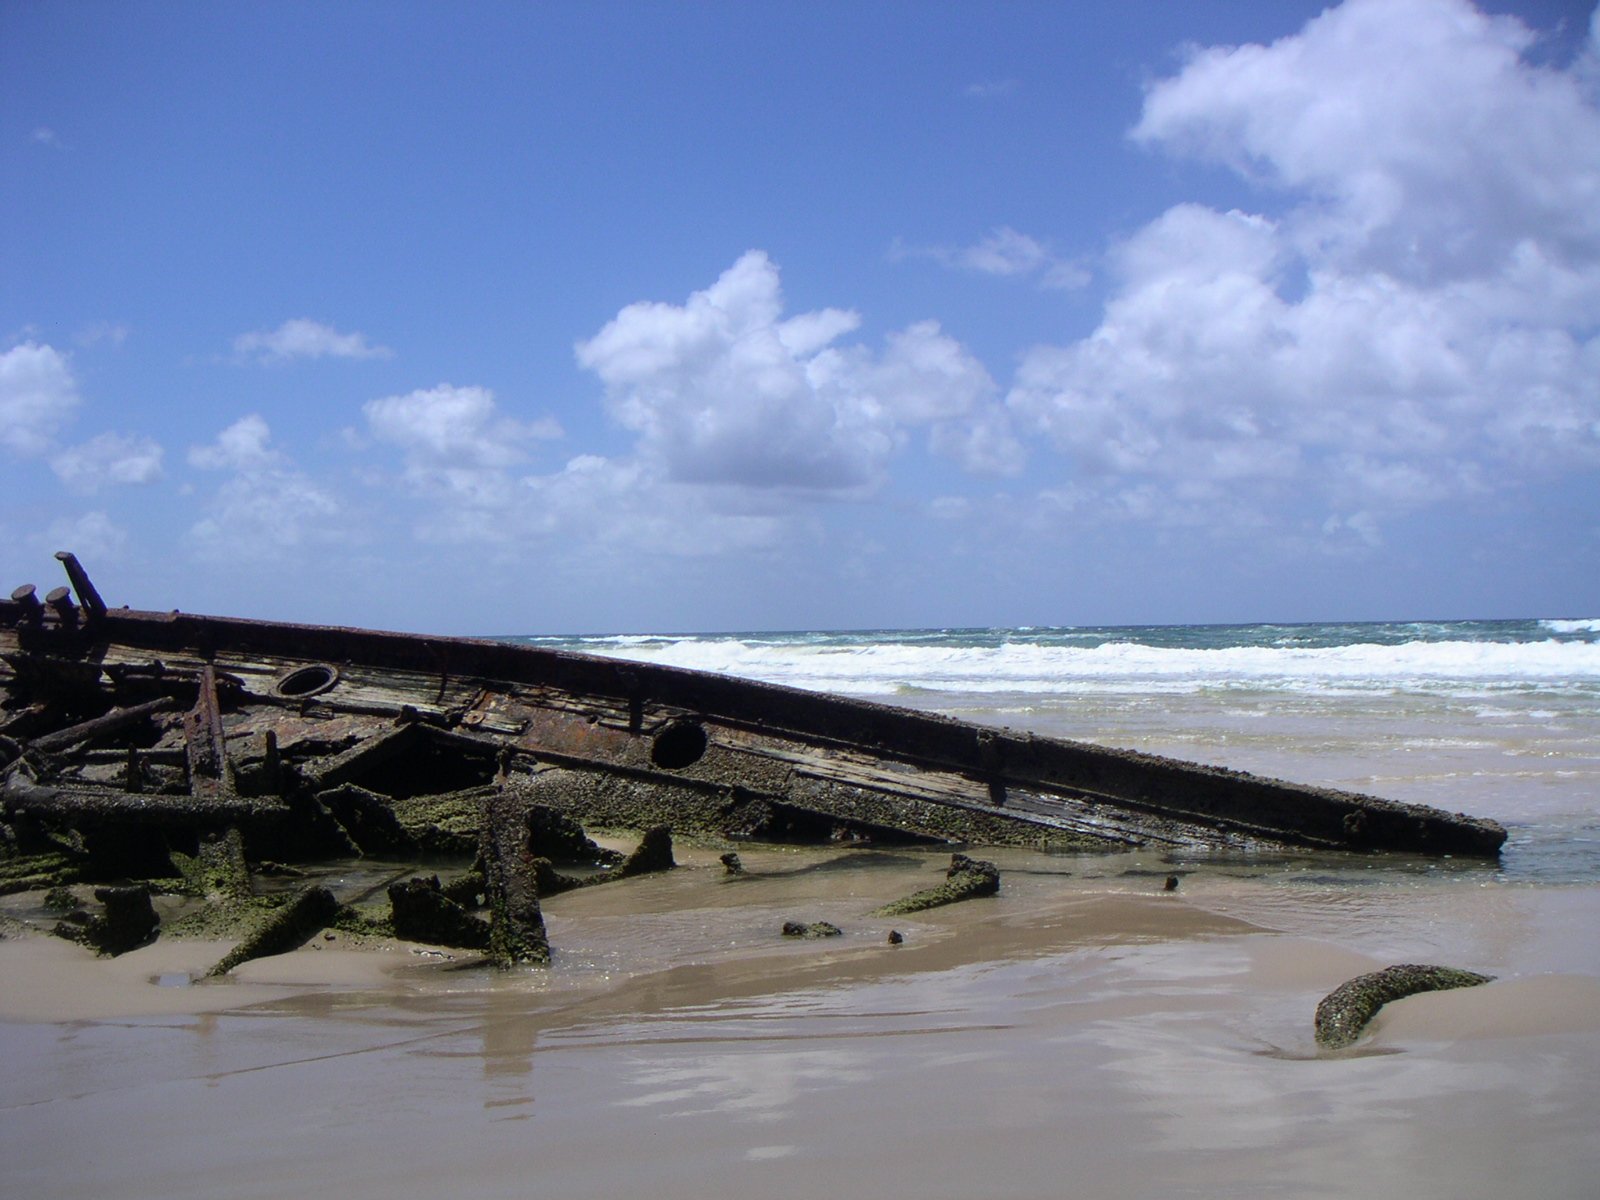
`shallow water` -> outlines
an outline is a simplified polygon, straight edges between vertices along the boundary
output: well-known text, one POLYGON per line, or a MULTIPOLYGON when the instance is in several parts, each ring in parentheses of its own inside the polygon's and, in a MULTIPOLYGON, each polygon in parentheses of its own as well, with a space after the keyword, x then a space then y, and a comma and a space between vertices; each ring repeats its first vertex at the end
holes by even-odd
POLYGON ((1142 694, 1071 697, 969 694, 943 697, 925 706, 967 719, 1348 789, 1500 820, 1509 830, 1501 865, 1507 878, 1551 882, 1582 882, 1600 879, 1600 696, 1369 693, 1338 696, 1236 690, 1156 697, 1142 694))

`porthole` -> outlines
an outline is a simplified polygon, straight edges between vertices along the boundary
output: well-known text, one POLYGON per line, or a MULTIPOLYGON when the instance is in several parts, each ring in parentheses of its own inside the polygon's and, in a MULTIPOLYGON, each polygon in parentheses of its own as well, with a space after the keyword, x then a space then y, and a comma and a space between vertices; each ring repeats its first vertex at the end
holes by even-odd
POLYGON ((273 694, 286 699, 298 700, 318 695, 331 689, 339 681, 339 673, 336 667, 323 663, 315 663, 293 669, 280 676, 274 683, 272 689, 273 694))

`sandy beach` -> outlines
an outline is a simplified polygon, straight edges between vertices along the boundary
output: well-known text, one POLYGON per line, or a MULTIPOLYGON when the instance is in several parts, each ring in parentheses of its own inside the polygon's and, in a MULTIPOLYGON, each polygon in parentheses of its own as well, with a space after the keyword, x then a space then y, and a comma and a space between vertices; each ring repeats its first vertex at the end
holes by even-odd
POLYGON ((1085 858, 1002 852, 1002 895, 894 921, 869 915, 874 905, 938 878, 940 855, 922 851, 753 851, 746 878, 728 878, 709 851, 686 851, 672 874, 552 899, 546 913, 557 955, 553 968, 502 975, 405 944, 346 950, 337 939, 245 966, 223 981, 192 982, 224 945, 166 940, 111 961, 51 938, 0 941, 0 1044, 6 1059, 0 1146, 11 1188, 29 1196, 276 1197, 332 1188, 347 1197, 435 1194, 463 1186, 479 1195, 1054 1196, 1240 1195, 1582 1196, 1600 1161, 1590 1119, 1600 1095, 1600 888, 1507 886, 1482 867, 1425 872, 1330 861, 1171 864, 1134 855, 1085 858), (1349 977, 1395 961, 1446 962, 1498 975, 1485 988, 1413 997, 1385 1008, 1367 1037, 1347 1052, 1318 1051, 1310 1022, 1318 998, 1349 977), (777 933, 788 918, 834 920, 842 937, 798 942, 777 933), (1166 871, 1180 872, 1179 891, 1162 892, 1166 871))

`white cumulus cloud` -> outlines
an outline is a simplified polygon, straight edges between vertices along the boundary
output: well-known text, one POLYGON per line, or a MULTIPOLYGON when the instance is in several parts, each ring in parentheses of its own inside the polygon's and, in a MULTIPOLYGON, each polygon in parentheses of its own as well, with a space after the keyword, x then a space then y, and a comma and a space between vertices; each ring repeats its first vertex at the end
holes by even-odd
POLYGON ((1600 246, 1600 118, 1572 73, 1530 66, 1521 55, 1536 39, 1516 18, 1484 16, 1464 0, 1349 0, 1272 45, 1217 48, 1197 52, 1181 73, 1152 87, 1134 137, 1172 151, 1221 162, 1264 182, 1299 193, 1294 232, 1306 252, 1343 269, 1377 269, 1422 284, 1497 272, 1528 241, 1555 260, 1592 256, 1600 246))
POLYGON ((71 420, 81 401, 67 357, 50 346, 29 341, 0 353, 0 446, 21 458, 46 454, 53 446, 56 434, 71 420))
POLYGON ((514 506, 519 499, 516 481, 509 469, 526 460, 531 443, 561 436, 560 426, 551 419, 533 422, 521 421, 499 414, 492 391, 481 387, 443 385, 370 401, 362 407, 373 439, 402 449, 406 484, 444 497, 451 503, 477 512, 469 520, 483 524, 486 530, 510 530, 491 514, 514 506))
POLYGON ((498 414, 492 391, 481 387, 443 385, 370 401, 362 407, 370 429, 376 438, 403 448, 420 462, 490 467, 505 466, 523 460, 528 442, 560 436, 560 427, 553 421, 523 422, 498 414))
POLYGON ((275 330, 251 332, 235 337, 232 348, 237 358, 264 363, 280 363, 298 359, 340 358, 345 359, 373 359, 391 357, 392 351, 386 347, 369 343, 362 333, 342 333, 332 327, 307 318, 294 318, 286 321, 275 330))
POLYGON ((837 341, 860 325, 856 314, 832 308, 785 318, 778 267, 761 251, 749 251, 709 287, 679 305, 643 301, 629 306, 576 351, 580 363, 602 379, 609 411, 621 425, 638 435, 638 453, 675 482, 842 493, 878 485, 890 460, 913 428, 962 422, 977 416, 996 390, 983 367, 931 321, 892 335, 883 354, 837 341))
POLYGON ((1027 353, 1006 401, 1024 427, 1047 435, 1071 461, 1079 499, 1096 488, 1110 512, 1137 495, 1164 497, 1175 513, 1212 495, 1234 522, 1292 499, 1359 516, 1317 522, 1374 540, 1381 516, 1600 458, 1600 114, 1573 71, 1531 64, 1524 56, 1533 36, 1515 19, 1484 16, 1462 0, 1349 0, 1274 44, 1198 49, 1179 73, 1152 86, 1134 136, 1151 148, 1225 164, 1260 186, 1265 212, 1225 211, 1179 204, 1127 238, 1110 256, 1113 287, 1098 327, 1084 340, 1027 353))
POLYGON ((191 448, 188 453, 189 465, 208 470, 260 471, 275 466, 282 460, 281 454, 269 445, 271 438, 269 425, 259 414, 249 414, 225 428, 211 444, 191 448))

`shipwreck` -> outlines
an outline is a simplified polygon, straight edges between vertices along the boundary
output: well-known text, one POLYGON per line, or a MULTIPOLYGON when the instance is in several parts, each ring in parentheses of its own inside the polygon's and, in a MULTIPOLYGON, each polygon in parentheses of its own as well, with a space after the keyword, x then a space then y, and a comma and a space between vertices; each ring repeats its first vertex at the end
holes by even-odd
MULTIPOLYGON (((248 897, 253 872, 354 855, 473 863, 462 885, 420 880, 391 891, 395 926, 432 921, 484 946, 500 961, 538 961, 540 895, 661 863, 664 832, 718 839, 880 844, 1025 845, 1064 849, 1307 849, 1494 858, 1506 836, 1495 822, 1365 795, 954 720, 939 715, 712 674, 508 643, 108 607, 74 554, 59 553, 69 583, 40 598, 33 584, 18 586, 0 606, 0 889, 99 883, 107 912, 76 918, 85 930, 133 910, 133 937, 154 935, 138 893, 187 879, 192 886, 248 897), (633 868, 605 859, 581 828, 651 830, 633 868), (585 861, 598 871, 580 880, 553 870, 556 861, 585 861)), ((308 887, 296 896, 295 929, 334 922, 340 904, 308 887)))

